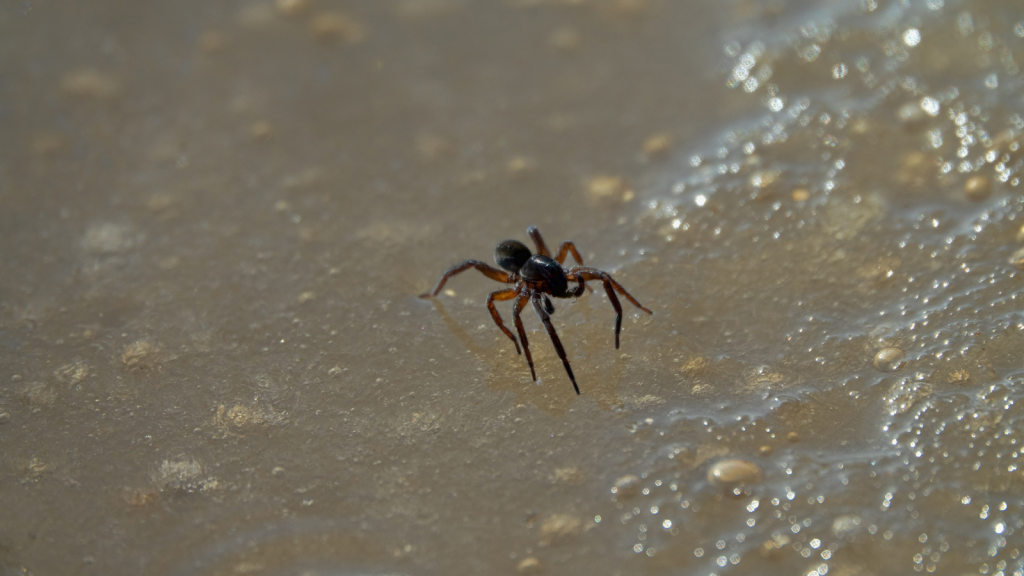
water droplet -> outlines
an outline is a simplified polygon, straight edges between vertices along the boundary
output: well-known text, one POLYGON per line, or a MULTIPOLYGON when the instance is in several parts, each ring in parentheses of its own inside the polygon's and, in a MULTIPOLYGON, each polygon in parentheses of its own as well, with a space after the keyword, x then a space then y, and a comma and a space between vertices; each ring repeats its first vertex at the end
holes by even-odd
POLYGON ((908 47, 912 47, 916 46, 920 43, 921 39, 921 34, 919 30, 915 28, 910 28, 904 32, 902 37, 904 42, 908 47))
POLYGON ((893 347, 890 347, 879 350, 875 355, 873 361, 874 367, 880 371, 885 372, 893 372, 897 371, 903 367, 905 355, 901 349, 893 347))
POLYGON ((920 102, 921 109, 931 116, 937 116, 940 110, 940 104, 938 100, 932 97, 923 97, 920 102))

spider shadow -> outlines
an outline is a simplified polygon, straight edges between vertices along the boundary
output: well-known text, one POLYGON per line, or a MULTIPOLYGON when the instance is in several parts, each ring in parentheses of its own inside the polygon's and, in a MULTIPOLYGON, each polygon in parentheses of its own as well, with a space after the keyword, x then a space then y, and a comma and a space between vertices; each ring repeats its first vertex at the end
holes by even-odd
MULTIPOLYGON (((531 404, 556 417, 566 413, 577 398, 558 358, 553 349, 540 351, 538 344, 549 344, 546 334, 541 328, 530 333, 535 365, 540 379, 534 383, 529 377, 529 371, 524 356, 511 353, 511 343, 495 337, 503 345, 509 346, 509 351, 500 351, 495 347, 483 347, 459 324, 451 316, 438 298, 432 298, 431 301, 446 327, 463 345, 470 353, 487 366, 488 372, 485 382, 490 390, 516 392, 516 404, 531 404)), ((584 364, 588 358, 578 358, 574 366, 580 375, 590 375, 584 394, 592 397, 599 407, 605 411, 618 412, 623 408, 623 400, 618 397, 617 389, 624 376, 625 368, 621 362, 613 361, 610 366, 600 370, 592 369, 584 364), (582 364, 583 372, 576 367, 582 364)), ((594 312, 585 306, 584 322, 589 323, 594 312)), ((599 356, 602 352, 595 343, 592 354, 599 356)), ((573 325, 561 326, 560 333, 573 325)))

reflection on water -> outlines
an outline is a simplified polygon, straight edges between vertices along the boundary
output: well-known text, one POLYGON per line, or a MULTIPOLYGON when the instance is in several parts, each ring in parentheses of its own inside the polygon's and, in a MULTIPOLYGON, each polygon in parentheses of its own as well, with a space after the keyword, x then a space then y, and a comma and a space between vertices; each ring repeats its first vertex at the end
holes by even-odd
MULTIPOLYGON (((655 0, 517 0, 483 5, 455 0, 408 0, 380 3, 242 0, 215 4, 97 5, 89 9, 28 4, 0 9, 0 117, 4 155, 0 162, 0 441, 1 573, 310 574, 532 573, 694 574, 1024 574, 1020 418, 1024 324, 1019 308, 1024 217, 1020 178, 1024 163, 1024 10, 1016 2, 983 0, 679 3, 655 0), (529 224, 576 243, 587 263, 610 271, 656 314, 625 309, 621 350, 614 350, 612 309, 600 289, 561 304, 553 318, 584 394, 576 397, 552 348, 535 345, 538 383, 483 307, 492 282, 464 273, 435 301, 416 298, 455 260, 486 257, 499 240, 524 237, 529 224)), ((539 321, 523 315, 533 341, 547 343, 539 321)))

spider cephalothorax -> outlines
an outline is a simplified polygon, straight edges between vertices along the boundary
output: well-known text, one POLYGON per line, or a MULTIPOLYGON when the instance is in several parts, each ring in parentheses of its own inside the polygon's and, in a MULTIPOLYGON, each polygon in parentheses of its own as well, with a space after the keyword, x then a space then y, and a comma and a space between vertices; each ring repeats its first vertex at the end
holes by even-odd
POLYGON ((550 319, 555 309, 549 297, 572 298, 580 296, 587 288, 586 281, 601 281, 616 313, 615 332, 615 348, 619 349, 619 337, 621 329, 622 311, 616 292, 649 315, 653 312, 643 306, 606 272, 583 266, 582 258, 572 242, 563 242, 556 256, 552 258, 537 228, 529 227, 528 233, 536 246, 538 253, 534 254, 522 243, 513 239, 502 242, 495 248, 495 261, 503 270, 497 269, 481 261, 468 260, 452 267, 446 271, 433 291, 420 296, 425 298, 437 296, 449 278, 471 268, 475 268, 491 279, 516 286, 491 293, 487 299, 487 306, 495 323, 515 344, 517 353, 522 353, 515 335, 506 327, 494 304, 495 301, 515 300, 512 314, 534 382, 536 376, 527 338, 520 315, 527 302, 531 302, 538 316, 543 323, 578 395, 580 391, 563 347, 550 319), (567 269, 562 264, 570 252, 579 266, 567 269))

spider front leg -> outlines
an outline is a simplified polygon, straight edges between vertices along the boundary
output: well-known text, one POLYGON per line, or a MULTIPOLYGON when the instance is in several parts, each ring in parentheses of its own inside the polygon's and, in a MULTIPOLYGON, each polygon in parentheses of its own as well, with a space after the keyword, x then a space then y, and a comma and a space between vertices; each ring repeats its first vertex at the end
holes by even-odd
POLYGON ((494 304, 495 301, 505 301, 510 300, 516 297, 518 293, 515 287, 503 290, 497 291, 490 294, 487 299, 487 307, 491 314, 494 321, 498 326, 513 342, 517 350, 517 354, 521 354, 520 348, 517 340, 510 330, 505 326, 499 313, 494 304))
POLYGON ((622 315, 622 309, 615 292, 617 292, 622 295, 633 304, 640 309, 649 314, 653 314, 652 311, 643 306, 606 272, 591 268, 581 268, 575 272, 584 280, 601 280, 611 303, 616 312, 615 335, 615 348, 618 349, 620 336, 622 315))
POLYGON ((514 323, 517 329, 530 370, 533 381, 536 381, 536 376, 531 354, 529 350, 528 340, 526 334, 520 315, 521 310, 529 299, 529 295, 521 292, 519 297, 514 304, 512 314, 514 323))
POLYGON ((550 257, 550 253, 537 227, 532 226, 527 229, 528 234, 535 244, 537 254, 550 257))
POLYGON ((579 266, 584 266, 583 261, 573 242, 569 241, 564 241, 560 247, 559 251, 554 259, 560 264, 563 264, 568 254, 571 253, 579 266))
POLYGON ((550 320, 550 316, 542 305, 540 293, 534 293, 532 297, 533 306, 537 314, 542 321, 563 364, 578 396, 580 392, 563 346, 550 320))
POLYGON ((512 279, 512 275, 507 272, 500 270, 480 261, 472 260, 468 260, 457 265, 453 266, 446 271, 433 291, 421 294, 420 298, 427 298, 435 296, 439 293, 449 278, 471 268, 475 268, 489 278, 502 283, 509 283, 512 279))

